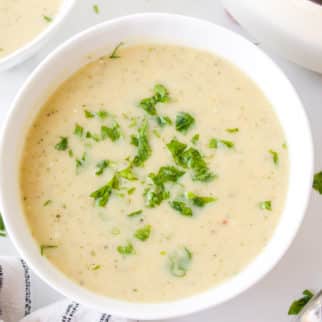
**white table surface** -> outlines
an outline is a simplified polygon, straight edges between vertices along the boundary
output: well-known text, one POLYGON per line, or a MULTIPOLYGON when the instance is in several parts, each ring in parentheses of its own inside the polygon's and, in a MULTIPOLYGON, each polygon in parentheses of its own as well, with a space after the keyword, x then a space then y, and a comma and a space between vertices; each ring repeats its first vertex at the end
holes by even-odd
MULTIPOLYGON (((234 299, 216 308, 175 320, 185 322, 201 321, 208 322, 281 322, 293 321, 287 314, 289 303, 305 288, 317 289, 322 287, 322 210, 322 197, 314 192, 311 197, 305 220, 296 239, 285 256, 272 272, 248 291, 234 299)), ((207 19, 249 37, 240 27, 229 19, 225 14, 219 0, 79 0, 73 14, 65 24, 58 35, 36 56, 19 66, 9 71, 0 73, 0 122, 2 122, 16 93, 29 74, 45 56, 63 41, 80 30, 104 20, 137 12, 169 12, 188 15, 207 19), (100 8, 100 14, 94 14, 92 7, 96 2, 100 8)), ((322 76, 303 69, 275 55, 262 44, 258 45, 269 54, 284 71, 294 85, 302 99, 312 127, 315 150, 315 170, 322 169, 322 135, 322 76)), ((37 279, 37 297, 36 306, 40 307, 62 297, 44 283, 37 279)), ((15 255, 16 251, 8 238, 0 238, 0 255, 15 255)))

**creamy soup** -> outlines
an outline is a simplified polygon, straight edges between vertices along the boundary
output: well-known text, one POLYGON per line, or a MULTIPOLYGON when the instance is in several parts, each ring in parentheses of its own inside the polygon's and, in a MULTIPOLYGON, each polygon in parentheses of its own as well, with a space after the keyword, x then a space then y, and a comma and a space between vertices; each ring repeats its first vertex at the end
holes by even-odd
POLYGON ((237 274, 260 252, 270 239, 282 211, 287 189, 288 169, 287 148, 281 127, 271 105, 257 86, 237 68, 221 58, 209 53, 182 47, 159 45, 142 45, 130 47, 118 47, 112 54, 90 63, 62 84, 43 107, 34 122, 27 136, 21 166, 21 191, 24 208, 32 234, 38 243, 42 255, 73 281, 94 292, 115 298, 144 302, 160 302, 189 296, 212 287, 237 274))
POLYGON ((63 0, 0 0, 0 59, 28 43, 49 25, 54 18, 63 0))

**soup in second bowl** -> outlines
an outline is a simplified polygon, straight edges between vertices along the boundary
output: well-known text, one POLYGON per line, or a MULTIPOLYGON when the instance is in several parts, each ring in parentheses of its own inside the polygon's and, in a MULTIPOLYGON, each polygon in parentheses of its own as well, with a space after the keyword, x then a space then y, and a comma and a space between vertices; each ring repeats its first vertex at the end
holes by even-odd
POLYGON ((73 281, 94 292, 115 298, 144 302, 160 302, 186 297, 214 286, 237 274, 258 255, 271 237, 283 209, 288 179, 288 155, 283 132, 271 105, 258 87, 236 67, 214 54, 183 47, 151 44, 116 48, 112 54, 90 63, 62 84, 42 108, 27 135, 21 166, 21 194, 27 220, 42 255, 73 281))
POLYGON ((0 59, 10 54, 16 50, 30 42, 50 24, 54 18, 63 0, 0 0, 0 59))

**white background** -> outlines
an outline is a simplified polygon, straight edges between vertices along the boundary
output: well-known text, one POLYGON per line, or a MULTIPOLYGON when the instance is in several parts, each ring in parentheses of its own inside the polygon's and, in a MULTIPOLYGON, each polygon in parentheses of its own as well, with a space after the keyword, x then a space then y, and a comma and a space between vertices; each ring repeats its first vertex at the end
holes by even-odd
MULTIPOLYGON (((304 288, 319 289, 322 285, 322 197, 313 191, 304 222, 294 243, 276 268, 261 281, 245 293, 219 307, 176 320, 178 322, 191 322, 195 321, 212 322, 284 322, 293 321, 287 314, 289 304, 304 288)), ((39 54, 23 64, 9 71, 0 73, 0 120, 1 124, 17 91, 28 75, 46 55, 64 40, 84 28, 102 21, 123 15, 140 12, 170 12, 193 16, 209 20, 249 37, 241 28, 226 16, 219 0, 79 0, 72 14, 59 33, 39 54), (96 2, 100 8, 100 14, 94 14, 92 7, 96 2)), ((265 47, 265 42, 258 45, 269 54, 279 65, 293 83, 302 99, 310 121, 312 129, 315 149, 315 171, 322 169, 322 143, 320 143, 322 134, 322 76, 303 69, 276 56, 265 47)), ((37 297, 36 306, 40 307, 62 297, 37 279, 37 297)), ((15 250, 8 238, 0 238, 0 255, 16 255, 15 250)))

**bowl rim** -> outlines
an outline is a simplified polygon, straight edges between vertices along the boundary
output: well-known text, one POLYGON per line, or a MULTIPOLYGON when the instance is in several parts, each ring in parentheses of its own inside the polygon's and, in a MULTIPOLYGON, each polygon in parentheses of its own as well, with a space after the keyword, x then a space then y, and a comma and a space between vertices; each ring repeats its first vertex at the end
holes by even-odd
POLYGON ((19 64, 37 52, 55 33, 63 23, 75 5, 77 0, 63 0, 59 8, 58 12, 53 21, 48 24, 49 25, 29 41, 4 57, 0 58, 0 72, 11 68, 19 64))
MULTIPOLYGON (((75 283, 64 277, 64 283, 57 283, 43 267, 37 267, 37 259, 32 257, 29 250, 25 248, 23 243, 16 234, 14 225, 9 215, 10 211, 6 199, 4 176, 0 176, 0 199, 3 209, 3 217, 9 235, 19 253, 27 262, 35 273, 44 281, 57 291, 78 302, 101 311, 103 307, 101 303, 95 303, 101 298, 111 305, 108 309, 110 314, 122 317, 143 320, 149 320, 166 319, 183 316, 203 310, 230 300, 250 288, 271 271, 285 254, 290 245, 294 239, 303 220, 308 203, 311 190, 311 180, 313 173, 313 143, 308 119, 303 106, 293 86, 278 66, 273 62, 269 56, 248 40, 232 31, 209 21, 182 15, 163 13, 137 13, 110 20, 93 26, 77 34, 62 44, 46 57, 32 73, 17 94, 12 104, 5 120, 0 139, 0 155, 5 155, 6 147, 6 141, 14 120, 14 115, 18 110, 19 101, 28 91, 29 86, 38 73, 48 65, 54 57, 85 37, 96 33, 117 23, 132 23, 137 19, 160 19, 165 21, 173 19, 181 23, 205 24, 209 29, 214 28, 230 37, 243 42, 247 47, 251 46, 275 69, 281 79, 288 84, 299 107, 299 111, 303 120, 304 130, 307 136, 307 173, 304 191, 303 202, 298 221, 293 227, 293 231, 288 236, 286 241, 281 246, 279 252, 272 257, 269 263, 256 276, 249 276, 249 280, 241 285, 240 289, 235 289, 218 300, 214 303, 209 300, 203 302, 206 293, 213 292, 222 286, 215 286, 210 289, 187 298, 158 303, 132 303, 122 300, 97 295, 82 288, 82 292, 72 287, 75 283)), ((4 158, 0 158, 0 173, 5 173, 4 158)), ((223 281, 222 285, 234 282, 235 278, 223 281)), ((265 254, 264 250, 259 254, 265 254)))

